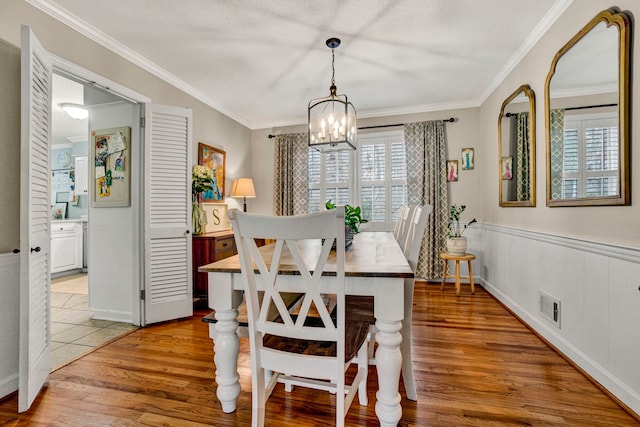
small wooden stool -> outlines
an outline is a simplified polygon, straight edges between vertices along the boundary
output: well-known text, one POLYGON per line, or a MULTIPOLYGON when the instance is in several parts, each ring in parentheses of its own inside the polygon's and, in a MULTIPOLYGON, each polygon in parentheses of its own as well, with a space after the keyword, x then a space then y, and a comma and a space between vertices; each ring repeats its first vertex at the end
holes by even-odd
POLYGON ((443 252, 439 255, 444 261, 443 276, 441 284, 441 290, 443 290, 446 279, 455 277, 456 293, 458 297, 460 294, 461 279, 467 279, 471 287, 472 294, 475 292, 472 266, 472 262, 476 257, 475 255, 468 253, 459 255, 443 252), (460 261, 467 261, 468 265, 469 276, 460 276, 460 261), (455 261, 455 269, 456 271, 455 276, 448 274, 448 261, 450 260, 455 261))

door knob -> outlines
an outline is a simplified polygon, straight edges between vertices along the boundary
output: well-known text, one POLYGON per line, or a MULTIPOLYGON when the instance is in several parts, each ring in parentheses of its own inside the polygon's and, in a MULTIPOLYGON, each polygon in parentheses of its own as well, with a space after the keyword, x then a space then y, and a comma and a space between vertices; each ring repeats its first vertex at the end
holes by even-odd
POLYGON ((41 248, 40 247, 37 247, 29 249, 32 251, 30 252, 40 252, 41 250, 41 248))

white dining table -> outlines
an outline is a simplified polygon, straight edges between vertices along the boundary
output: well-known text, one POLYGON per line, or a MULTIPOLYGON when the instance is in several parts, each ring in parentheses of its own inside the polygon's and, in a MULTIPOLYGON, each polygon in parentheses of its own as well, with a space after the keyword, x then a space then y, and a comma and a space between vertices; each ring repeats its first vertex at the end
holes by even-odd
MULTIPOLYGON (((391 232, 363 232, 356 235, 352 244, 345 251, 345 289, 347 295, 373 296, 376 322, 376 341, 378 345, 375 355, 378 383, 376 396, 375 411, 381 426, 397 426, 402 415, 401 398, 399 392, 399 383, 402 361, 400 346, 401 340, 401 323, 404 318, 404 279, 415 277, 400 247, 391 232)), ((238 307, 243 299, 244 283, 241 275, 239 257, 235 255, 220 261, 199 267, 198 271, 208 273, 208 295, 209 307, 215 311, 216 323, 209 323, 210 335, 214 341, 217 393, 224 413, 234 412, 240 391, 239 377, 237 367, 239 346, 238 325, 238 307)), ((307 241, 300 251, 309 255, 310 263, 320 246, 320 241, 307 241)), ((259 249, 267 254, 273 250, 273 245, 266 245, 259 249)), ((280 273, 287 274, 287 261, 280 265, 280 273)), ((331 269, 330 263, 326 268, 331 269)))

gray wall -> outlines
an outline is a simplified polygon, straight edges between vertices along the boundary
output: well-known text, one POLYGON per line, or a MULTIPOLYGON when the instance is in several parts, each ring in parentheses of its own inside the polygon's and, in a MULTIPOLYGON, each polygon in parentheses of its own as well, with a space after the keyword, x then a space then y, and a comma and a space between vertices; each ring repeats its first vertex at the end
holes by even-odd
POLYGON ((0 154, 0 205, 0 254, 19 247, 19 223, 20 151, 20 53, 18 48, 0 39, 0 154))
MULTIPOLYGON (((485 196, 478 219, 490 223, 606 243, 640 248, 640 203, 640 174, 636 173, 640 164, 640 150, 634 149, 638 141, 640 118, 640 109, 632 107, 631 128, 632 143, 631 158, 631 175, 632 206, 586 207, 546 207, 546 149, 544 99, 545 82, 554 54, 601 11, 610 7, 612 3, 599 0, 575 0, 510 74, 489 97, 480 109, 478 139, 482 142, 484 155, 477 158, 476 168, 486 172, 478 175, 485 196), (536 150, 537 206, 533 208, 500 208, 497 202, 498 182, 497 161, 498 157, 497 132, 497 119, 501 104, 516 88, 525 83, 530 85, 536 96, 536 150)), ((640 3, 632 0, 620 0, 615 3, 620 9, 631 11, 636 17, 640 16, 640 3)), ((634 73, 640 72, 640 56, 637 43, 635 43, 632 68, 634 73)), ((631 97, 633 106, 640 100, 640 87, 634 78, 631 97)))
MULTIPOLYGON (((0 85, 2 95, 0 101, 0 136, 3 155, 0 159, 0 180, 11 185, 0 185, 0 219, 0 253, 4 252, 19 246, 19 203, 20 99, 19 52, 21 24, 29 25, 48 51, 79 66, 94 72, 150 98, 154 103, 192 108, 193 112, 193 143, 192 154, 193 162, 197 164, 197 143, 201 142, 225 150, 227 155, 226 193, 235 177, 250 176, 251 166, 249 154, 251 137, 249 129, 172 85, 162 80, 54 19, 22 0, 3 0, 0 18, 0 85)), ((229 206, 239 206, 237 200, 228 198, 229 206)))

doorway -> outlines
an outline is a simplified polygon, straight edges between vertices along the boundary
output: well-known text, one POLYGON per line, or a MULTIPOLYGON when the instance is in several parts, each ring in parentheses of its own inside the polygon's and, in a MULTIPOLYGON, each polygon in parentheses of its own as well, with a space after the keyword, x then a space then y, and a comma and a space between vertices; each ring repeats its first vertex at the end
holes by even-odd
MULTIPOLYGON (((52 78, 51 133, 51 204, 52 208, 51 245, 51 365, 52 371, 65 365, 98 347, 136 328, 134 319, 107 319, 99 304, 91 304, 91 294, 101 294, 100 285, 110 281, 102 268, 93 269, 89 257, 91 246, 102 246, 100 237, 91 239, 90 224, 96 215, 92 215, 89 181, 90 130, 94 123, 100 124, 110 120, 112 114, 119 116, 130 114, 138 105, 111 92, 54 71, 52 78), (76 105, 85 116, 71 116, 63 108, 76 105)), ((102 218, 103 226, 113 226, 107 219, 102 218)), ((134 122, 137 117, 133 113, 126 123, 134 122)), ((121 297, 126 300, 130 297, 130 291, 121 297)))

